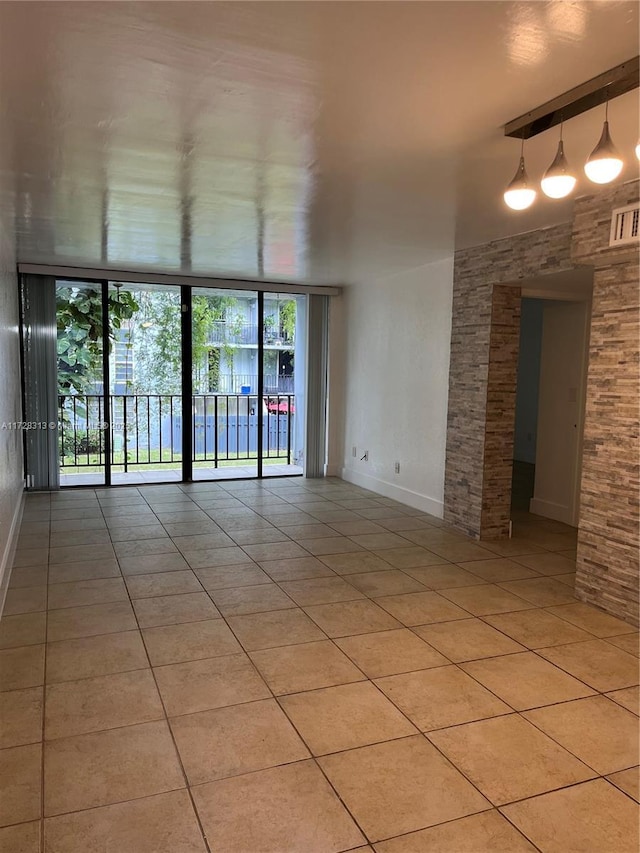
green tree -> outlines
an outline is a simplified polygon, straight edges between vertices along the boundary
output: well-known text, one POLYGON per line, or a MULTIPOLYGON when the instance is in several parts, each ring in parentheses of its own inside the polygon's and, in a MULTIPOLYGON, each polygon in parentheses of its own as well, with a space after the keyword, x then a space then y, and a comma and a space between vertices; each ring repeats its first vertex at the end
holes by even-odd
MULTIPOLYGON (((103 352, 103 322, 101 293, 99 289, 69 285, 56 289, 58 376, 58 393, 62 396, 72 393, 87 394, 95 383, 101 381, 103 352)), ((131 292, 122 291, 117 294, 109 294, 108 303, 110 321, 109 336, 109 349, 112 349, 116 333, 124 320, 130 319, 139 307, 131 292)))
POLYGON ((280 326, 284 339, 288 341, 293 341, 295 337, 296 309, 296 303, 294 299, 286 301, 280 305, 280 326))

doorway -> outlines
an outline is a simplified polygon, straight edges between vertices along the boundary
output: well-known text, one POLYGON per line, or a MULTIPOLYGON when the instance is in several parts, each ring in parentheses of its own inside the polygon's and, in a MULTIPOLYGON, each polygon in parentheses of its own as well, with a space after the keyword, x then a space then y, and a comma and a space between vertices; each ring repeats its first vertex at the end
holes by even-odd
POLYGON ((556 282, 529 289, 523 289, 516 399, 512 485, 512 518, 528 512, 574 527, 578 525, 583 430, 588 354, 591 277, 585 274, 573 291, 559 291, 556 282))

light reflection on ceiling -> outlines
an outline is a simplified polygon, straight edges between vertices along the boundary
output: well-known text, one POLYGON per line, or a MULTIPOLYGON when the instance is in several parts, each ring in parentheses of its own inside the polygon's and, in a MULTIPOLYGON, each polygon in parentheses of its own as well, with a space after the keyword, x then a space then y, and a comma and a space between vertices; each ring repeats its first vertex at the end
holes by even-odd
MULTIPOLYGON (((502 138, 502 123, 638 53, 638 5, 626 0, 558 2, 66 2, 0 2, 0 165, 4 205, 14 208, 19 257, 22 261, 124 267, 342 285, 428 263, 450 255, 455 245, 466 246, 570 219, 572 201, 542 201, 517 217, 503 207, 502 191, 517 163, 517 141, 502 138)), ((633 155, 638 123, 637 92, 611 103, 611 127, 617 146, 629 153, 623 180, 638 175, 633 155)), ((602 117, 595 111, 566 124, 566 155, 579 166, 598 139, 602 117)), ((556 140, 552 130, 527 144, 529 174, 542 173, 554 155, 556 140)), ((594 189, 582 178, 578 193, 594 189)))

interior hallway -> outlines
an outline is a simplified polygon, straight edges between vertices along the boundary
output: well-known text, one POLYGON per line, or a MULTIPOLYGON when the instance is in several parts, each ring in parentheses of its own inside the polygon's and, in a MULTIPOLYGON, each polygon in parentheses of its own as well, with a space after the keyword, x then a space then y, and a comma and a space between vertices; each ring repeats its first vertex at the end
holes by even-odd
POLYGON ((43 816, 46 853, 193 853, 197 851, 305 853, 370 849, 384 853, 419 851, 637 851, 638 747, 638 634, 633 627, 573 598, 575 532, 560 524, 524 514, 515 522, 514 539, 478 544, 447 528, 438 519, 346 483, 331 479, 155 486, 28 495, 11 585, 0 629, 0 716, 4 723, 0 745, 0 852, 39 852, 43 816))

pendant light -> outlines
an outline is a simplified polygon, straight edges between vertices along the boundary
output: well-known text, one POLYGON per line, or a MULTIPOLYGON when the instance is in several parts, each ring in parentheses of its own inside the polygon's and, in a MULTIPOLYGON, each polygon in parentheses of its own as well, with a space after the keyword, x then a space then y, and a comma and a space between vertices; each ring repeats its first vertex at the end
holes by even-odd
POLYGON ((536 191, 532 186, 526 173, 524 157, 524 136, 522 136, 521 154, 518 168, 514 177, 508 186, 504 193, 504 200, 508 207, 514 210, 523 210, 529 208, 534 201, 537 195, 536 191))
POLYGON ((541 181, 541 187, 546 196, 553 199, 559 199, 564 198, 570 194, 575 187, 577 181, 576 177, 572 173, 564 153, 562 132, 563 124, 561 120, 560 127, 560 138, 556 155, 553 161, 545 173, 541 181))
POLYGON ((605 119, 601 136, 598 144, 589 157, 584 167, 587 177, 593 182, 599 184, 609 183, 618 177, 623 167, 623 161, 612 142, 609 131, 608 116, 608 100, 605 107, 605 119))

